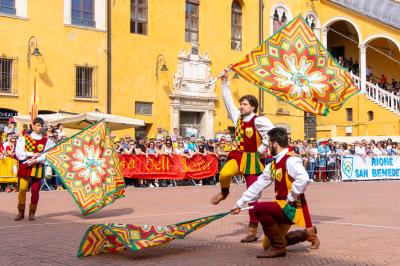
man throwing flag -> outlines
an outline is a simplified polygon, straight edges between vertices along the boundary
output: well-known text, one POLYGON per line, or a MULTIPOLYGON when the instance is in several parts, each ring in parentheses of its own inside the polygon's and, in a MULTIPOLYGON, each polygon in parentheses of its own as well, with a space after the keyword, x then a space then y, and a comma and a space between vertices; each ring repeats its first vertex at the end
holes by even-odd
POLYGON ((35 220, 35 214, 39 198, 39 193, 42 177, 43 179, 45 173, 43 164, 45 160, 45 158, 42 152, 54 146, 53 142, 49 140, 41 134, 44 124, 44 120, 39 117, 34 118, 32 123, 33 129, 32 133, 20 137, 17 142, 16 147, 16 155, 19 161, 20 161, 18 174, 19 180, 18 206, 18 214, 14 220, 17 221, 24 219, 26 196, 28 188, 30 178, 31 180, 31 203, 29 207, 29 220, 35 220))
MULTIPOLYGON (((221 192, 213 196, 210 203, 217 204, 228 196, 230 184, 233 177, 237 175, 244 175, 247 187, 251 185, 256 181, 258 176, 263 170, 263 166, 260 160, 260 154, 264 154, 267 150, 268 140, 267 132, 274 127, 272 123, 268 118, 256 115, 258 107, 258 100, 252 95, 245 95, 241 97, 239 101, 240 105, 239 111, 234 103, 227 79, 228 71, 224 70, 221 74, 222 84, 222 91, 223 97, 228 114, 235 126, 235 131, 237 146, 237 150, 231 151, 228 155, 228 161, 221 170, 219 178, 221 187, 221 192)), ((257 240, 257 233, 258 221, 254 214, 253 209, 249 213, 250 219, 247 236, 240 241, 243 242, 252 242, 257 240)))
POLYGON ((273 128, 268 133, 271 153, 274 157, 273 162, 267 165, 262 173, 258 178, 243 194, 232 211, 234 214, 238 214, 243 206, 248 203, 256 201, 260 197, 262 190, 270 185, 274 180, 275 186, 275 201, 269 202, 256 202, 254 205, 254 212, 256 217, 261 224, 265 235, 269 240, 271 247, 265 252, 257 257, 262 258, 268 258, 285 256, 287 243, 293 244, 298 242, 307 240, 311 242, 313 248, 318 248, 319 244, 315 227, 310 227, 311 221, 304 192, 309 181, 309 178, 300 158, 289 152, 288 147, 288 138, 285 128, 273 128), (285 236, 280 227, 281 224, 286 225, 298 224, 299 227, 308 227, 304 230, 293 231, 297 234, 293 234, 285 236), (297 239, 287 239, 288 236, 297 239))

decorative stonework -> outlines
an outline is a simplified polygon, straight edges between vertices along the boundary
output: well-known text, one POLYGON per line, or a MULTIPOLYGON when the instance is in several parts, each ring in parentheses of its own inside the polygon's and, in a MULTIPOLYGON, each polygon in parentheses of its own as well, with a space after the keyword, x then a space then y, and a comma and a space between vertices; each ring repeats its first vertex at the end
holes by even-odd
POLYGON ((215 103, 218 99, 215 90, 215 83, 210 82, 215 78, 211 74, 211 62, 206 52, 203 56, 198 53, 199 49, 197 44, 192 44, 192 48, 188 53, 183 50, 180 53, 178 57, 178 65, 173 81, 174 91, 170 94, 171 120, 171 129, 180 126, 180 112, 194 112, 203 114, 202 122, 198 124, 199 128, 200 134, 209 137, 213 137, 214 123, 214 117, 215 103))

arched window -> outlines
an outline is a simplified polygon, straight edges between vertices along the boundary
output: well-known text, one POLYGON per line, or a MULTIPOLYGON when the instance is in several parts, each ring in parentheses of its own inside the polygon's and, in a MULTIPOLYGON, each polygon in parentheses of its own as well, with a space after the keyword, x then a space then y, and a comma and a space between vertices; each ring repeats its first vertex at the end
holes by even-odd
POLYGON ((232 2, 231 19, 231 49, 240 51, 242 48, 242 8, 240 4, 237 0, 233 0, 232 2))
POLYGON ((275 33, 289 21, 288 15, 288 11, 282 6, 278 6, 274 11, 272 20, 273 28, 273 33, 275 33))
POLYGON ((312 29, 319 40, 319 31, 320 27, 319 22, 315 15, 312 13, 308 13, 305 18, 306 21, 312 29))
POLYGON ((367 112, 368 116, 368 120, 370 121, 374 120, 374 112, 373 111, 369 111, 367 112))

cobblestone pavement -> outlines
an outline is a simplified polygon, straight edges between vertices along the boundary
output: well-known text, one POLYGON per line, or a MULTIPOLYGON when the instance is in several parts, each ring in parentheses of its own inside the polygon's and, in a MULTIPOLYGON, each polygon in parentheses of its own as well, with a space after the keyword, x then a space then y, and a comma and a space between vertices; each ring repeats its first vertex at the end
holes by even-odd
MULTIPOLYGON (((228 216, 212 223, 200 230, 191 234, 185 240, 177 240, 165 246, 152 248, 135 253, 126 252, 83 258, 76 258, 76 252, 85 231, 91 224, 111 222, 141 224, 165 225, 224 211, 229 210, 244 190, 244 186, 232 185, 232 192, 227 199, 217 206, 209 204, 210 197, 218 191, 218 186, 129 189, 125 198, 88 217, 82 217, 76 205, 66 191, 41 192, 39 206, 36 221, 30 222, 26 219, 20 222, 13 222, 16 211, 17 193, 0 193, 0 265, 133 265, 300 265, 400 265, 400 210, 397 191, 400 191, 400 181, 332 183, 314 183, 309 186, 307 196, 314 223, 318 228, 318 233, 322 246, 317 250, 309 250, 309 244, 304 243, 289 247, 286 257, 273 259, 257 259, 256 255, 262 252, 261 241, 249 244, 243 244, 238 242, 245 233, 248 218, 245 212, 237 216, 228 216)), ((263 193, 264 201, 272 198, 272 186, 263 193)), ((259 227, 260 238, 262 233, 259 227)))

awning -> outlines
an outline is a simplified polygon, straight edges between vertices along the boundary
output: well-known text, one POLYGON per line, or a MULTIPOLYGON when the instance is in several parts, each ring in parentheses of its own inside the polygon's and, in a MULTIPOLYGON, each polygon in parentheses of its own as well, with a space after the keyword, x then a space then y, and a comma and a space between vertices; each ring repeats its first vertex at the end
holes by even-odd
POLYGON ((137 127, 144 126, 145 122, 142 120, 132 118, 123 116, 113 115, 103 113, 99 112, 88 112, 90 113, 83 114, 85 118, 74 121, 64 123, 64 127, 68 128, 77 129, 82 129, 88 126, 93 123, 104 119, 108 127, 112 130, 119 130, 137 127))
MULTIPOLYGON (((71 115, 63 113, 54 113, 52 114, 39 114, 38 117, 40 117, 44 120, 47 125, 51 125, 54 126, 58 124, 58 123, 62 123, 63 124, 75 121, 80 121, 84 119, 85 115, 83 114, 71 115)), ((21 115, 17 116, 13 116, 13 117, 16 121, 16 122, 24 124, 30 124, 31 122, 31 116, 29 115, 21 115)))
MULTIPOLYGON (((63 113, 45 114, 41 114, 37 116, 43 118, 46 124, 51 125, 56 125, 61 122, 65 128, 79 129, 83 129, 91 124, 104 119, 108 127, 112 130, 119 130, 137 127, 144 126, 145 122, 141 120, 128 117, 115 115, 106 114, 98 112, 87 112, 89 113, 73 115, 63 113)), ((31 119, 30 115, 22 115, 18 116, 14 116, 14 118, 17 122, 25 124, 30 124, 31 119)))

